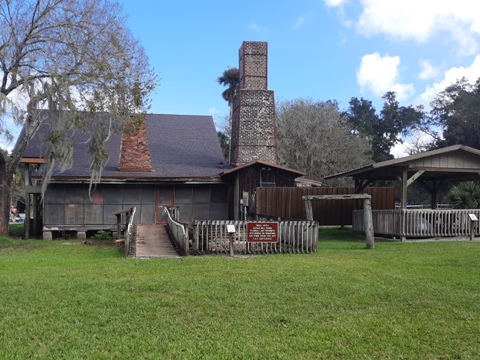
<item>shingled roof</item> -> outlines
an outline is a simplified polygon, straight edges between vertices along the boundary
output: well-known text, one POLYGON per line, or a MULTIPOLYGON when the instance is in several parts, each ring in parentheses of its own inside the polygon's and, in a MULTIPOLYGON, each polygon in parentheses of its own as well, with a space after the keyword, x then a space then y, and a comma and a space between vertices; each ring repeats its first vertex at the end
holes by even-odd
MULTIPOLYGON (((152 114, 147 116, 146 121, 147 134, 152 166, 152 171, 144 172, 118 171, 122 133, 113 133, 106 144, 109 157, 102 174, 102 179, 152 179, 203 178, 214 177, 231 167, 225 164, 212 116, 152 114)), ((88 144, 89 134, 78 131, 73 135, 74 153, 71 168, 63 172, 55 172, 52 179, 71 178, 90 178, 90 155, 88 151, 88 144)), ((38 140, 47 132, 48 126, 46 126, 37 133, 37 140, 32 141, 27 148, 23 156, 25 158, 41 158, 45 150, 38 140)))

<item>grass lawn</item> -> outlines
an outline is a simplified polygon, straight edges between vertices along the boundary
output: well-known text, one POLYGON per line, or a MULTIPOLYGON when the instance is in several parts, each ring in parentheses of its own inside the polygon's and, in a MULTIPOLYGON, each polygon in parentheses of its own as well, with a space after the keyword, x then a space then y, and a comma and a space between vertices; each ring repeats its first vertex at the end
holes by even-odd
POLYGON ((222 256, 211 256, 145 260, 125 258, 119 249, 100 242, 89 246, 74 240, 30 241, 0 237, 0 359, 13 359, 295 359, 479 359, 480 350, 480 242, 453 242, 419 243, 377 242, 375 250, 366 250, 364 238, 354 235, 349 230, 321 229, 319 253, 306 255, 273 255, 231 258, 222 256))

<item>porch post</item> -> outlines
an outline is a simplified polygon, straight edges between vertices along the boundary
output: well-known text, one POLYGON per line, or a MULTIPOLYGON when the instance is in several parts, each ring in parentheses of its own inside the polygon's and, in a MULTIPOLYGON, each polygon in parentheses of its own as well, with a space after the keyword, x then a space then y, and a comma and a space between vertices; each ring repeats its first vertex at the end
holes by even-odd
POLYGON ((234 194, 233 198, 234 206, 234 220, 240 220, 240 193, 239 176, 239 172, 237 171, 235 175, 234 188, 234 194))
POLYGON ((406 224, 405 223, 405 218, 404 213, 407 208, 408 190, 407 184, 408 180, 408 170, 406 169, 402 171, 401 192, 401 198, 400 223, 401 227, 400 232, 400 238, 401 242, 406 240, 405 229, 406 224))
POLYGON ((24 230, 24 235, 25 239, 29 239, 30 237, 30 210, 31 212, 30 205, 30 195, 28 191, 28 189, 31 184, 30 179, 29 165, 30 164, 27 163, 23 164, 24 168, 24 174, 25 196, 25 209, 24 230))

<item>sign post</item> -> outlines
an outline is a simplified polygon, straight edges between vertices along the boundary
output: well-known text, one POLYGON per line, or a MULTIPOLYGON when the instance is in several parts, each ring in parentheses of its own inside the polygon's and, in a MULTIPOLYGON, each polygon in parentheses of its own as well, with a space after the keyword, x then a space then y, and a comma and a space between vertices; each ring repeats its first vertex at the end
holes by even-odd
POLYGON ((470 241, 473 241, 475 233, 475 227, 477 221, 478 223, 478 219, 475 214, 469 214, 470 222, 470 241))
POLYGON ((230 256, 233 257, 234 257, 234 235, 236 231, 235 229, 235 225, 227 225, 227 230, 229 241, 229 246, 230 256))

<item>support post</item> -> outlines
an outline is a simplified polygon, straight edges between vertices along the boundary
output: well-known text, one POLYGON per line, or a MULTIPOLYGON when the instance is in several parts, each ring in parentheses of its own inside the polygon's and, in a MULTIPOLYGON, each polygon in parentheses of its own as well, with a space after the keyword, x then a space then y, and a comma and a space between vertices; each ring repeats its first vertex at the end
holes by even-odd
POLYGON ((305 205, 306 215, 306 219, 309 221, 313 221, 313 212, 312 203, 310 199, 304 199, 305 205))
POLYGON ((408 180, 408 170, 406 169, 402 172, 401 187, 401 221, 400 219, 401 223, 400 237, 401 241, 405 241, 406 239, 406 231, 405 218, 404 213, 407 208, 408 190, 407 182, 408 180))
POLYGON ((30 205, 30 195, 27 189, 31 186, 31 181, 30 177, 29 164, 27 163, 23 164, 24 168, 24 172, 25 198, 25 208, 24 229, 24 235, 25 239, 29 239, 30 237, 30 210, 31 212, 30 205))
POLYGON ((366 241, 366 245, 367 249, 374 249, 375 245, 374 240, 374 232, 372 215, 371 200, 370 198, 365 198, 364 201, 364 216, 366 241))

